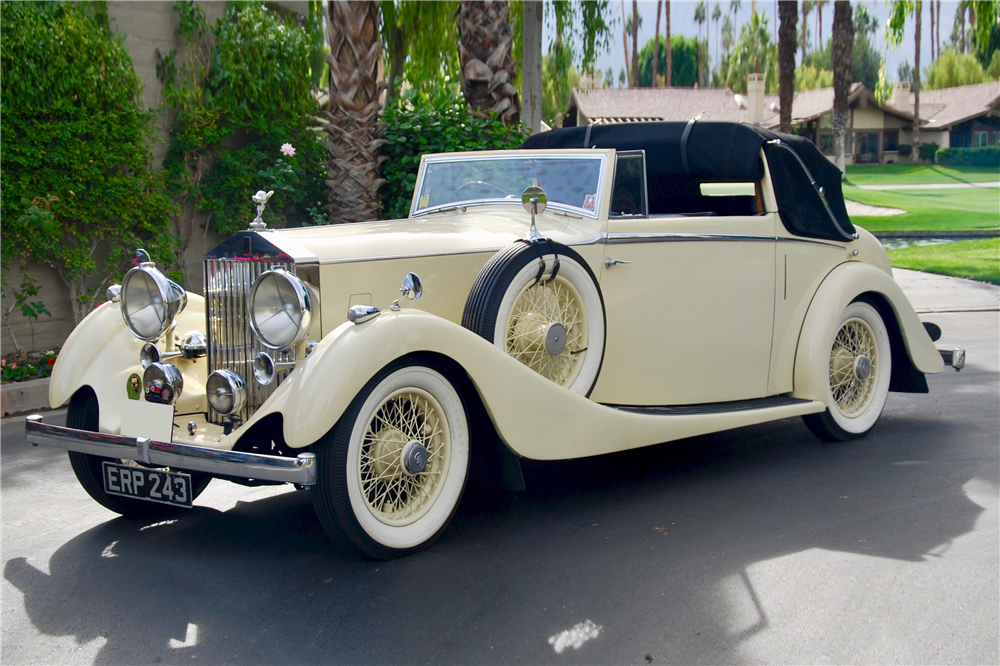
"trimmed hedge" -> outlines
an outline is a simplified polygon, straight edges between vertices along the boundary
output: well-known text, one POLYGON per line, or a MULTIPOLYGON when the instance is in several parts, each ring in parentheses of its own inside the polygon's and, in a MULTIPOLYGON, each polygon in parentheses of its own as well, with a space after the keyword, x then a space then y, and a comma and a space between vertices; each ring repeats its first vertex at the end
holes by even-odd
POLYGON ((1000 145, 994 145, 985 147, 967 148, 948 148, 937 151, 936 158, 938 164, 953 166, 975 166, 1000 167, 1000 145))

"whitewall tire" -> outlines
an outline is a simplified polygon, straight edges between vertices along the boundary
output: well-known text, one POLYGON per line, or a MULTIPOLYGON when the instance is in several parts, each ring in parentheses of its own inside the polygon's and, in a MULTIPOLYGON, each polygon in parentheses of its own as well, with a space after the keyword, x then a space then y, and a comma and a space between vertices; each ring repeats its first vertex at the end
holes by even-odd
POLYGON ((399 363, 389 366, 365 386, 336 425, 318 444, 319 477, 313 492, 314 507, 324 528, 358 553, 376 559, 388 559, 426 548, 438 538, 450 521, 461 499, 469 469, 470 445, 468 418, 461 393, 445 375, 426 363, 399 363))
POLYGON ((829 441, 844 441, 864 436, 873 428, 883 411, 888 392, 891 375, 891 349, 888 331, 877 309, 866 300, 856 300, 846 308, 839 321, 830 344, 830 354, 827 367, 827 408, 825 412, 804 417, 807 426, 820 438, 829 441))
POLYGON ((481 271, 470 293, 463 316, 463 325, 486 339, 529 368, 565 388, 585 396, 591 392, 599 374, 603 358, 606 325, 603 301, 596 279, 584 260, 570 248, 554 243, 516 243, 496 254, 481 271), (540 280, 538 271, 544 265, 540 280))

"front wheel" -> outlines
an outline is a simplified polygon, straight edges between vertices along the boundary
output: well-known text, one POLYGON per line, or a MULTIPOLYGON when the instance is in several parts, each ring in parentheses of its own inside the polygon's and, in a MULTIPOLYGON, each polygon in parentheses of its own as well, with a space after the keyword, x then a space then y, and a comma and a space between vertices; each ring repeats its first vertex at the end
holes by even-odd
POLYGON ((470 440, 467 414, 460 391, 443 373, 425 363, 402 362, 390 365, 367 384, 331 431, 317 444, 318 478, 313 491, 313 504, 323 528, 362 556, 378 559, 390 559, 424 549, 439 537, 453 516, 463 492, 469 468, 470 440))
POLYGON ((826 441, 846 441, 864 436, 873 428, 882 413, 887 396, 891 373, 890 339, 885 324, 875 307, 864 299, 850 303, 841 316, 831 347, 828 367, 827 410, 821 413, 803 416, 805 423, 815 435, 826 441))
MULTIPOLYGON (((158 518, 175 515, 184 509, 167 505, 108 494, 104 488, 102 465, 103 461, 130 464, 129 460, 113 459, 72 451, 68 454, 73 471, 84 490, 97 502, 106 508, 129 519, 139 519, 158 518)), ((76 393, 71 399, 67 413, 67 427, 94 432, 99 431, 99 405, 96 397, 91 390, 85 389, 76 393)), ((212 477, 208 474, 196 472, 185 472, 191 475, 191 487, 192 499, 196 498, 206 488, 212 477)))

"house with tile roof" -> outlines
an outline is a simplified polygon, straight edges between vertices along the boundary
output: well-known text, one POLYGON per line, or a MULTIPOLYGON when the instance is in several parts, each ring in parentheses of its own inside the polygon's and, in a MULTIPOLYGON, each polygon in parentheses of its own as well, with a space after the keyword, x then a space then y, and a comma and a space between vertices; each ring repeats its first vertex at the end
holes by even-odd
MULTIPOLYGON (((755 123, 770 129, 777 129, 780 123, 779 96, 764 94, 764 80, 751 80, 746 95, 734 93, 729 88, 658 88, 573 90, 563 126, 614 122, 683 121, 702 114, 705 119, 755 123)), ((965 147, 1000 144, 1000 82, 989 83, 921 92, 921 142, 936 142, 941 147, 965 147)), ((860 83, 854 83, 849 96, 850 112, 846 149, 846 163, 888 163, 908 160, 908 148, 912 141, 914 96, 906 84, 897 86, 889 100, 880 104, 870 90, 860 83)), ((809 138, 833 160, 832 116, 834 95, 832 87, 798 92, 793 97, 792 123, 795 133, 809 138)))

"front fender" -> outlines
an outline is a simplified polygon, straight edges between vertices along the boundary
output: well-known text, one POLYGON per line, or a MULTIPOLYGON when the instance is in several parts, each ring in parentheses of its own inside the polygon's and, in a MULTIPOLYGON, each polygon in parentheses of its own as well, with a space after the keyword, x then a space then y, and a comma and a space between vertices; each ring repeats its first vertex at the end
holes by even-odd
MULTIPOLYGON (((143 374, 143 369, 139 363, 139 353, 145 343, 134 336, 125 326, 118 303, 106 302, 89 314, 73 331, 61 349, 50 380, 49 395, 50 406, 54 409, 64 404, 83 386, 90 386, 97 396, 100 416, 100 431, 110 433, 120 432, 121 417, 120 402, 127 398, 126 381, 132 373, 143 374)), ((186 412, 206 411, 204 383, 207 365, 203 358, 193 362, 186 362, 182 370, 185 381, 184 391, 178 401, 178 410, 186 412)), ((205 330, 204 298, 188 293, 188 306, 177 318, 176 330, 184 332, 191 330, 205 330)))
POLYGON ((943 372, 944 365, 940 355, 904 293, 890 275, 874 266, 857 261, 840 265, 830 272, 814 295, 801 330, 797 347, 794 371, 794 397, 825 402, 827 398, 828 366, 831 346, 841 314, 848 305, 862 294, 879 295, 889 305, 899 327, 909 360, 920 373, 931 374, 943 372))

